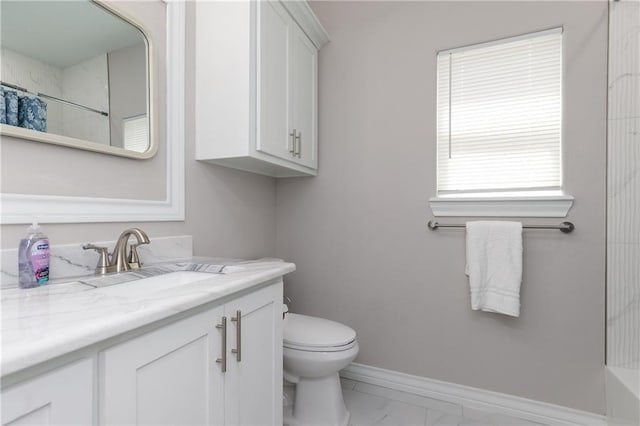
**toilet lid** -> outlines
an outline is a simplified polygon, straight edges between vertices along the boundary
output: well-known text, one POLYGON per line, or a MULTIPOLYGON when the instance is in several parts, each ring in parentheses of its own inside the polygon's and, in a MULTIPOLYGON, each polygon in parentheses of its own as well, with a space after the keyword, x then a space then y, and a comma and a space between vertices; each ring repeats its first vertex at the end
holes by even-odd
POLYGON ((290 313, 285 316, 283 339, 285 344, 308 347, 327 347, 344 346, 354 341, 356 337, 355 331, 351 328, 340 323, 321 318, 314 317, 298 314, 290 313))

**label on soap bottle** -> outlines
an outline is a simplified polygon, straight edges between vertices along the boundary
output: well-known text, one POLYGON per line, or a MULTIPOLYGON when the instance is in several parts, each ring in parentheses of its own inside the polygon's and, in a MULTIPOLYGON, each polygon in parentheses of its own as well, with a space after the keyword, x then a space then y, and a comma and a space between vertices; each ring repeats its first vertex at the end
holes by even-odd
POLYGON ((29 258, 32 265, 32 269, 35 275, 35 282, 39 285, 46 283, 49 279, 49 243, 48 239, 41 239, 31 246, 31 251, 29 254, 29 258))

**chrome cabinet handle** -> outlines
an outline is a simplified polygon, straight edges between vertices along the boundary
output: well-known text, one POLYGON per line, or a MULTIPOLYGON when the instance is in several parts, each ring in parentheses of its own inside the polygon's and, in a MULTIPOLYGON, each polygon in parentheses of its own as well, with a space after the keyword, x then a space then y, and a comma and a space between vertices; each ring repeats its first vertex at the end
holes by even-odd
POLYGON ((222 357, 215 360, 216 362, 221 364, 221 371, 226 374, 227 368, 227 354, 226 356, 227 350, 227 317, 223 316, 220 324, 216 324, 216 329, 222 329, 222 357))
POLYGON ((237 349, 232 349, 231 352, 236 354, 236 358, 237 362, 241 362, 241 339, 242 341, 241 332, 241 325, 242 315, 240 310, 236 310, 236 317, 232 317, 231 320, 232 322, 236 322, 236 331, 237 349))
POLYGON ((301 132, 297 132, 296 136, 295 134, 294 152, 294 156, 296 156, 299 158, 301 158, 301 132))
POLYGON ((295 141, 296 129, 292 129, 294 130, 290 133, 289 134, 288 146, 289 152, 290 153, 294 156, 295 156, 295 141))

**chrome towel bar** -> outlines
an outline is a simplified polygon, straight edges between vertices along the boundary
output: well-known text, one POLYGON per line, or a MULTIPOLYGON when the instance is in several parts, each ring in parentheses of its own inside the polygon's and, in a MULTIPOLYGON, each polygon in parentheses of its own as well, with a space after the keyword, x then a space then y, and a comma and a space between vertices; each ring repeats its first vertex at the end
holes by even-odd
MULTIPOLYGON (((530 229, 555 229, 559 230, 564 233, 570 233, 576 228, 572 222, 563 222, 558 225, 523 225, 523 228, 530 229)), ((431 231, 436 230, 440 227, 462 228, 466 228, 466 224, 441 224, 436 221, 429 221, 427 225, 431 231)))

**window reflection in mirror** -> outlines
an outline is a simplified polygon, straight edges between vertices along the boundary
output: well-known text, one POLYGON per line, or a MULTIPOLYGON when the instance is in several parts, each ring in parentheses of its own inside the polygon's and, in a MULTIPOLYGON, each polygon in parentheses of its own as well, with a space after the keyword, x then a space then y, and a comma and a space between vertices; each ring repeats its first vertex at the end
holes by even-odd
POLYGON ((140 153, 150 151, 148 42, 140 29, 95 2, 82 0, 76 1, 21 1, 1 0, 1 6, 0 97, 0 121, 3 134, 46 141, 44 134, 51 135, 51 140, 79 140, 140 153))

